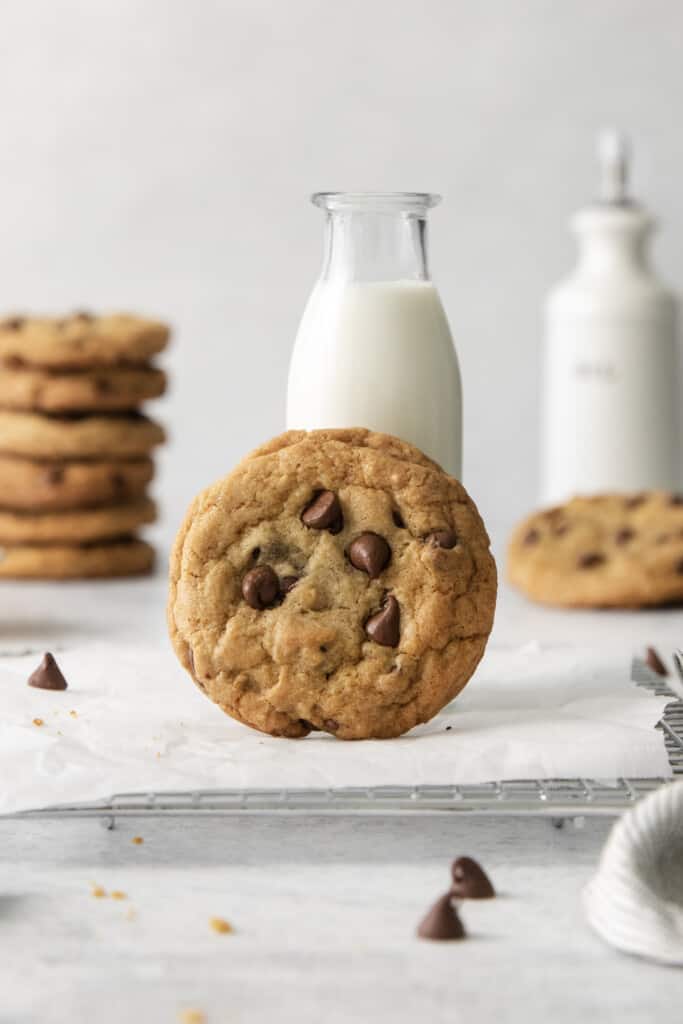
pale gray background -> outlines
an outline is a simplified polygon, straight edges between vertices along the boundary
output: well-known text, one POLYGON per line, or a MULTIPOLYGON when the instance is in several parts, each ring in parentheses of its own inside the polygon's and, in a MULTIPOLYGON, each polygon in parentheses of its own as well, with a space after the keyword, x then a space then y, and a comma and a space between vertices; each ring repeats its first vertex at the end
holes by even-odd
POLYGON ((173 433, 159 485, 170 535, 193 492, 228 469, 243 452, 283 427, 286 368, 299 316, 319 266, 322 218, 306 201, 313 189, 430 189, 444 193, 445 203, 432 214, 432 264, 457 340, 465 384, 465 480, 500 541, 509 523, 536 499, 537 375, 541 302, 548 287, 569 268, 573 255, 565 217, 594 192, 593 148, 595 131, 609 122, 625 127, 636 141, 636 191, 656 210, 665 227, 657 244, 657 262, 673 285, 683 285, 683 136, 681 125, 683 7, 674 0, 476 0, 346 0, 339 4, 297 0, 5 0, 0 7, 0 308, 60 311, 71 307, 128 308, 165 316, 176 326, 175 342, 166 362, 173 375, 173 394, 158 408, 173 433))

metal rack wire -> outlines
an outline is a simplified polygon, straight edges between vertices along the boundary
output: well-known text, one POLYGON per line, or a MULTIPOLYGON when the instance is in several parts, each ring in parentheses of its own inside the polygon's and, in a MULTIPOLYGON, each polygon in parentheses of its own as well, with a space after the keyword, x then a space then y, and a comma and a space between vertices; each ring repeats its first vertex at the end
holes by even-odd
MULTIPOLYGON (((182 792, 121 794, 102 801, 26 812, 20 817, 101 817, 111 828, 118 817, 192 815, 215 816, 276 814, 299 815, 359 815, 467 813, 477 815, 514 815, 545 816, 556 819, 616 815, 668 780, 663 778, 601 780, 581 778, 510 780, 471 785, 388 786, 327 789, 240 789, 182 792)), ((667 706, 657 727, 662 733, 674 776, 683 776, 683 701, 674 699, 667 706)), ((662 697, 670 694, 665 681, 650 670, 641 660, 635 659, 632 665, 632 677, 635 682, 662 697)))

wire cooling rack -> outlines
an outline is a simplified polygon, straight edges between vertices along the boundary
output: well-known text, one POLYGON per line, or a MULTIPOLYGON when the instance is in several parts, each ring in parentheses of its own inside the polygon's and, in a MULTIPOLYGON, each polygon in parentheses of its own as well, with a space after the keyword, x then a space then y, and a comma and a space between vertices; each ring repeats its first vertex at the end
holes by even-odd
MULTIPOLYGON (((557 819, 616 815, 668 780, 663 778, 598 780, 585 778, 504 781, 469 785, 390 786, 325 789, 240 789, 181 792, 120 794, 109 799, 70 806, 65 805, 21 814, 16 817, 100 817, 110 828, 119 817, 191 815, 212 816, 280 814, 307 816, 314 815, 372 815, 458 812, 479 815, 509 815, 546 816, 557 819)), ((683 776, 683 701, 674 699, 667 706, 657 727, 662 733, 674 776, 683 776)), ((671 694, 666 682, 639 659, 633 659, 631 675, 635 682, 662 697, 671 694)))

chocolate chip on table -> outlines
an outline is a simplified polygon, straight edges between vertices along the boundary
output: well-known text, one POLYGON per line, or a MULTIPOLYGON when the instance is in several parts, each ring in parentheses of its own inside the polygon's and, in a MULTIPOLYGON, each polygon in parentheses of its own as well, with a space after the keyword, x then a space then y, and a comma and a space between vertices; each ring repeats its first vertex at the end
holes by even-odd
POLYGON ((627 526, 617 531, 614 538, 617 545, 622 546, 630 542, 635 537, 635 531, 627 526))
POLYGON ((453 881, 451 893, 456 899, 487 899, 495 897, 495 890, 488 876, 478 862, 467 856, 456 858, 452 865, 451 872, 453 881))
POLYGON ((66 690, 68 685, 56 661, 51 653, 46 652, 38 667, 32 672, 27 681, 29 686, 43 690, 62 691, 66 690))
POLYGON ((280 590, 282 595, 286 595, 295 587, 299 580, 298 576, 291 575, 283 577, 280 581, 280 590))
POLYGON ((365 622, 365 632, 370 639, 382 646, 394 647, 398 645, 400 637, 400 607, 395 597, 388 595, 385 600, 382 608, 365 622))
POLYGON ((540 539, 540 533, 537 529, 531 528, 525 535, 522 542, 525 546, 531 546, 536 544, 540 539))
POLYGON ((598 552, 589 552, 580 556, 577 563, 578 568, 585 569, 595 568, 603 564, 606 560, 604 555, 598 552))
POLYGON ((665 665, 654 647, 648 646, 646 650, 646 654, 645 661, 648 667, 657 674, 663 677, 667 677, 669 673, 665 665))
POLYGON ((348 556, 351 563, 354 567, 367 573, 371 579, 377 579, 391 559, 391 548, 384 538, 373 532, 366 532, 359 535, 350 545, 348 549, 348 556))
POLYGON ((333 534, 339 533, 343 527, 343 515, 339 499, 335 493, 327 489, 318 493, 303 511, 301 518, 304 525, 312 529, 327 530, 333 534))
POLYGON ((417 935, 421 938, 434 941, 450 941, 462 939, 466 937, 465 929, 452 902, 450 891, 438 899, 418 926, 417 935))
POLYGON ((242 593, 245 600, 255 610, 263 610, 275 604, 280 594, 280 584, 277 575, 271 567, 266 565, 260 565, 248 571, 242 581, 242 593))
POLYGON ((442 530, 437 530, 430 533, 425 537, 425 541, 433 547, 437 547, 443 549, 452 549, 457 545, 458 539, 456 534, 453 530, 447 529, 442 530))

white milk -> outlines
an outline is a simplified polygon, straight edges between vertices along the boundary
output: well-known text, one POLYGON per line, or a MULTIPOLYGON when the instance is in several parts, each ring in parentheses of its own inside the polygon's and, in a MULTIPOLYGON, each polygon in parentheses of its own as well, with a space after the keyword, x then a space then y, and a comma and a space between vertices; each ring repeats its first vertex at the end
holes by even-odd
POLYGON ((462 406, 460 372, 451 334, 439 294, 431 282, 406 280, 364 283, 321 280, 313 290, 300 325, 290 365, 287 404, 287 428, 365 427, 409 440, 458 478, 461 474, 462 406))

